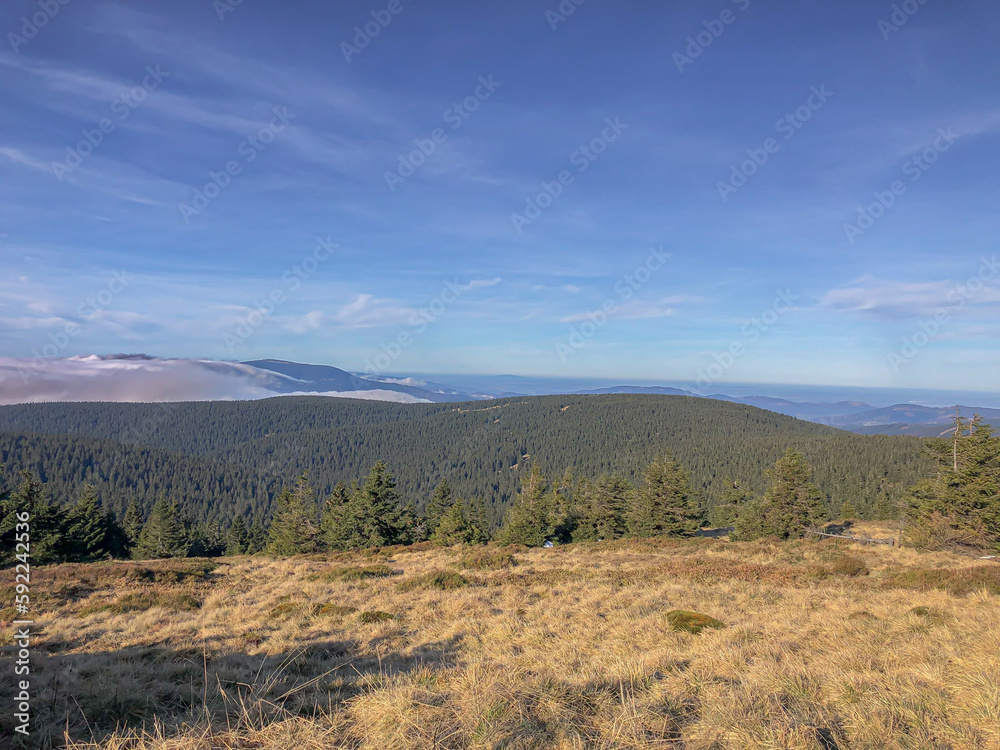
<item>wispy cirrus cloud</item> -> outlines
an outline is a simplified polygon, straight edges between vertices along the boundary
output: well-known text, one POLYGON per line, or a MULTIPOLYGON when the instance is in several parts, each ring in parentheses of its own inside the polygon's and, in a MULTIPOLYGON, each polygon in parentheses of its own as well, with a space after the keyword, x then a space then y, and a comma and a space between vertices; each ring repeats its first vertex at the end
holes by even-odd
MULTIPOLYGON (((631 300, 617 305, 614 317, 620 319, 644 319, 669 317, 676 314, 679 305, 701 301, 701 296, 683 294, 663 297, 657 300, 631 300)), ((593 319, 597 315, 601 313, 603 309, 598 309, 586 312, 573 314, 560 318, 560 322, 567 323, 575 323, 593 319)))
MULTIPOLYGON (((846 285, 828 291, 819 299, 819 306, 835 311, 852 313, 890 320, 901 320, 923 315, 932 315, 938 309, 959 304, 963 299, 961 282, 950 280, 928 281, 899 281, 879 279, 871 275, 866 275, 846 285)), ((986 287, 965 300, 967 304, 973 305, 1000 302, 1000 290, 986 287)))

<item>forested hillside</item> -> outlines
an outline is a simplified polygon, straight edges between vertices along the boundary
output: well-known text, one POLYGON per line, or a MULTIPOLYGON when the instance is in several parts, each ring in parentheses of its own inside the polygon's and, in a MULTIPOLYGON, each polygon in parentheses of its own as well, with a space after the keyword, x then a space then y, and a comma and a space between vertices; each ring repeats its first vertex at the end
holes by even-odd
POLYGON ((341 480, 361 479, 376 461, 384 460, 398 480, 401 497, 423 508, 439 480, 447 478, 457 495, 482 499, 495 516, 509 504, 527 470, 536 462, 553 478, 570 469, 578 477, 617 472, 634 481, 653 458, 668 448, 689 471, 704 502, 710 505, 732 479, 757 492, 763 489, 766 471, 790 446, 802 451, 814 468, 816 482, 835 511, 848 497, 862 514, 893 502, 901 490, 923 476, 922 441, 913 438, 856 435, 739 404, 675 396, 602 395, 529 397, 460 404, 399 404, 313 397, 289 397, 250 402, 208 402, 173 404, 42 404, 0 407, 0 461, 10 471, 30 469, 40 476, 55 499, 72 498, 83 484, 90 481, 119 517, 133 498, 147 510, 162 491, 179 501, 196 519, 228 524, 234 513, 268 514, 278 491, 305 470, 322 498, 341 480))

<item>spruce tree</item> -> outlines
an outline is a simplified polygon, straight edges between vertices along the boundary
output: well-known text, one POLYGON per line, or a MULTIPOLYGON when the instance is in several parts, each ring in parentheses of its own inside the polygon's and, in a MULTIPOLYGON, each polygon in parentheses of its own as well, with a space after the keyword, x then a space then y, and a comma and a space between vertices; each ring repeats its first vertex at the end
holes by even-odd
POLYGON ((316 518, 318 511, 315 492, 308 483, 308 478, 304 474, 297 479, 294 489, 286 488, 277 499, 275 513, 268 531, 266 551, 274 555, 285 556, 315 552, 319 547, 319 530, 316 518))
MULTIPOLYGON (((4 489, 0 484, 0 565, 6 565, 13 562, 16 553, 17 535, 17 526, 19 522, 16 515, 17 509, 10 490, 4 489)), ((5 469, 4 465, 0 464, 0 481, 2 481, 5 469)))
POLYGON ((244 518, 242 514, 237 514, 234 519, 226 535, 226 545, 225 554, 228 556, 237 556, 247 554, 249 549, 250 541, 249 532, 244 518))
POLYGON ((582 480, 577 490, 578 500, 576 507, 576 522, 572 537, 573 541, 591 541, 617 539, 625 535, 626 529, 626 511, 631 501, 633 490, 632 486, 618 474, 602 476, 592 483, 582 480))
POLYGON ((177 503, 167 499, 166 495, 161 495, 152 508, 149 517, 140 534, 132 553, 133 559, 147 559, 177 557, 186 557, 190 549, 190 542, 187 536, 177 503))
POLYGON ((122 525, 125 536, 130 546, 134 546, 137 542, 142 530, 144 523, 141 511, 137 502, 133 499, 129 503, 125 512, 122 525))
POLYGON ((634 499, 627 515, 628 533, 633 536, 648 537, 671 535, 689 536, 699 529, 702 514, 701 505, 690 484, 689 475, 668 451, 664 456, 658 458, 648 466, 644 473, 644 484, 634 495, 634 499))
POLYGON ((89 484, 85 484, 76 503, 67 511, 63 548, 63 558, 69 561, 81 561, 94 560, 111 554, 111 529, 108 522, 112 521, 102 509, 100 500, 94 487, 89 484))
POLYGON ((39 564, 62 561, 65 544, 65 517, 63 512, 49 501, 43 484, 28 470, 22 470, 21 483, 15 490, 7 494, 5 511, 0 519, 0 538, 4 542, 0 555, 4 563, 13 561, 16 548, 16 536, 17 514, 27 512, 30 516, 30 546, 32 563, 39 564))
POLYGON ((789 448, 768 473, 771 482, 762 499, 748 503, 737 519, 734 538, 745 540, 774 536, 784 539, 802 537, 807 529, 823 520, 826 516, 823 497, 817 486, 813 483, 811 468, 801 453, 789 448))
POLYGON ((259 554, 265 549, 267 537, 267 533, 259 518, 255 517, 249 529, 246 553, 252 555, 259 554))
POLYGON ((725 527, 733 525, 742 509, 752 499, 752 495, 740 482, 732 480, 725 480, 725 488, 722 497, 712 508, 709 513, 709 524, 714 527, 725 527))
POLYGON ((977 415, 969 423, 957 416, 955 433, 951 441, 931 441, 927 446, 937 465, 936 476, 917 483, 910 491, 907 499, 909 524, 906 535, 907 543, 930 548, 969 547, 1000 549, 1000 437, 994 437, 992 428, 977 415))
POLYGON ((189 520, 185 525, 191 545, 188 555, 196 557, 215 557, 225 554, 227 539, 218 522, 194 523, 189 520))
POLYGON ((324 548, 329 549, 348 549, 344 545, 350 535, 350 530, 353 526, 353 518, 356 511, 356 506, 352 504, 359 490, 355 482, 349 489, 342 481, 336 484, 331 494, 324 503, 321 519, 321 541, 324 548))
POLYGON ((839 516, 840 516, 840 520, 847 521, 859 520, 859 513, 857 509, 850 498, 847 498, 842 505, 839 516))
POLYGON ((900 520, 901 514, 901 504, 899 499, 899 485, 887 482, 883 480, 880 484, 877 493, 877 497, 872 508, 872 519, 882 521, 896 521, 900 520))
POLYGON ((465 504, 464 511, 469 523, 475 528, 481 531, 482 538, 482 543, 488 543, 492 538, 492 527, 489 514, 481 498, 477 497, 471 500, 467 500, 465 504))
POLYGON ((524 482, 517 497, 511 506, 499 535, 499 541, 503 544, 522 544, 526 546, 541 546, 551 537, 554 531, 551 516, 552 503, 548 493, 548 486, 538 464, 534 464, 528 477, 524 482))
POLYGON ((359 549, 409 543, 413 540, 413 535, 416 522, 412 506, 400 507, 400 498, 396 490, 396 483, 383 461, 378 461, 372 468, 363 486, 359 487, 355 481, 349 489, 341 485, 327 504, 324 516, 324 538, 328 548, 336 550, 359 549))
POLYGON ((442 516, 433 535, 432 540, 444 545, 465 544, 485 544, 488 540, 488 533, 476 520, 477 511, 472 508, 472 504, 462 499, 457 499, 442 516))
POLYGON ((427 529, 429 534, 433 535, 439 524, 443 515, 454 505, 455 501, 452 491, 446 479, 442 479, 435 489, 428 504, 426 514, 427 529))

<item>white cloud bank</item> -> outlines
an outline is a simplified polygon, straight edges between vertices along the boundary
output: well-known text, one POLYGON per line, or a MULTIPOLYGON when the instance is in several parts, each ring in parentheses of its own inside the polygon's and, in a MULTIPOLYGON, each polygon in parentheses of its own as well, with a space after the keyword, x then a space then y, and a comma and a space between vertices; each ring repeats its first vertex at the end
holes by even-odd
POLYGON ((94 356, 44 360, 0 358, 0 404, 84 401, 131 402, 159 402, 256 399, 284 395, 319 395, 412 403, 425 401, 409 394, 379 389, 363 391, 310 393, 296 389, 295 380, 276 373, 237 363, 208 360, 160 359, 139 355, 94 356))

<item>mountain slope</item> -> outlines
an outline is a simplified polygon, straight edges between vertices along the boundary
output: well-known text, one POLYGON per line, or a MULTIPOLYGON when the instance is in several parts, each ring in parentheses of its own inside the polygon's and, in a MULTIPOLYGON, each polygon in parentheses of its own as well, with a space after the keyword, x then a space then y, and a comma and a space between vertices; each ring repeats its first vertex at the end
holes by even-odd
POLYGON ((305 470, 323 495, 338 481, 362 478, 374 461, 385 459, 398 479, 403 497, 421 506, 443 477, 462 495, 481 497, 498 511, 509 503, 525 473, 535 461, 555 480, 569 467, 577 477, 616 471, 636 480, 647 463, 669 448, 693 474, 694 484, 709 498, 720 494, 726 480, 738 480, 760 491, 765 484, 765 472, 790 444, 802 450, 815 467, 817 481, 836 509, 848 497, 863 510, 874 503, 884 483, 910 484, 922 473, 921 440, 857 435, 738 404, 677 396, 621 395, 579 396, 522 397, 460 404, 405 404, 294 396, 247 402, 207 402, 168 404, 124 404, 92 403, 19 405, 0 408, 0 459, 11 471, 26 467, 43 474, 58 495, 70 496, 85 480, 115 491, 117 509, 134 496, 147 507, 164 486, 203 516, 227 522, 235 510, 268 511, 276 488, 305 470), (102 440, 99 451, 85 440, 102 440))
POLYGON ((324 365, 305 364, 273 359, 247 361, 241 364, 263 370, 280 374, 292 380, 283 383, 280 392, 289 393, 305 392, 322 393, 341 393, 361 391, 389 391, 407 394, 415 399, 436 402, 471 400, 472 397, 453 391, 443 393, 390 380, 376 381, 359 377, 335 367, 324 365))

